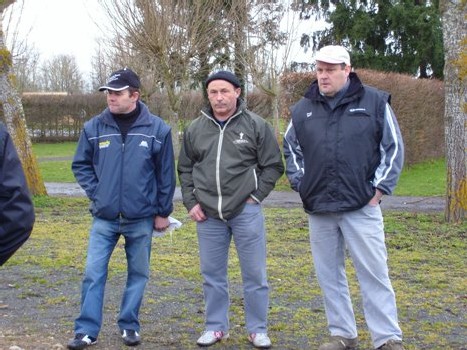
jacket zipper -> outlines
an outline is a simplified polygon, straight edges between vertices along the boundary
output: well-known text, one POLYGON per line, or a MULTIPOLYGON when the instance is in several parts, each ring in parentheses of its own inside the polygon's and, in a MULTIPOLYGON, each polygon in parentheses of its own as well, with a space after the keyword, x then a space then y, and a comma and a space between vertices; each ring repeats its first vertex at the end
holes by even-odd
MULTIPOLYGON (((220 130, 218 145, 217 151, 216 168, 216 178, 218 197, 218 210, 220 219, 223 220, 222 207, 222 194, 220 180, 220 158, 222 147, 224 133, 224 129, 219 126, 220 130)), ((225 124, 224 127, 226 126, 225 124)))
POLYGON ((222 128, 215 119, 204 112, 202 112, 207 118, 212 120, 218 127, 220 131, 217 151, 216 166, 216 181, 218 197, 218 211, 220 219, 226 221, 223 217, 222 208, 222 195, 220 179, 220 159, 224 134, 224 130, 225 130, 232 119, 240 115, 241 111, 239 111, 230 117, 226 122, 222 128))
POLYGON ((121 148, 122 155, 122 159, 120 169, 120 191, 119 200, 120 216, 123 216, 122 210, 123 211, 122 205, 123 189, 123 172, 124 160, 125 148, 125 144, 126 143, 122 142, 122 150, 121 148))

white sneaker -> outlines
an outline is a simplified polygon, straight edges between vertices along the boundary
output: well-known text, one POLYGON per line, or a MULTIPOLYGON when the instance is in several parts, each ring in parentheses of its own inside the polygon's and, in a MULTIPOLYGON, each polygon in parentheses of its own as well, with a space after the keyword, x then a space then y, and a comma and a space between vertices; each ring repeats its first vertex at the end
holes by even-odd
POLYGON ((197 340, 197 344, 201 346, 208 346, 212 345, 221 340, 226 339, 229 337, 229 333, 226 333, 222 331, 204 331, 200 338, 197 340))
POLYGON ((271 341, 267 334, 268 333, 251 333, 248 338, 251 343, 257 348, 261 348, 265 349, 271 347, 271 341))

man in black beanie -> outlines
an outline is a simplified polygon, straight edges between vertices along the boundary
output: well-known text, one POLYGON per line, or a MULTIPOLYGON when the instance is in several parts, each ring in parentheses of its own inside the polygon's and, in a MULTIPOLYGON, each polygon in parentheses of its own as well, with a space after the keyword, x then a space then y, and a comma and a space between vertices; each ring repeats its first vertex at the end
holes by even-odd
POLYGON ((240 98, 240 80, 229 71, 220 71, 208 77, 206 86, 209 104, 185 131, 179 158, 178 169, 184 204, 197 226, 201 270, 204 280, 203 286, 206 309, 205 330, 196 343, 201 346, 208 346, 229 337, 229 322, 228 318, 229 300, 227 269, 230 243, 233 237, 239 258, 242 275, 246 322, 249 341, 257 348, 269 348, 272 344, 267 334, 268 286, 266 271, 266 236, 261 203, 273 189, 277 180, 284 171, 280 149, 271 127, 265 120, 247 109, 245 104, 240 98))

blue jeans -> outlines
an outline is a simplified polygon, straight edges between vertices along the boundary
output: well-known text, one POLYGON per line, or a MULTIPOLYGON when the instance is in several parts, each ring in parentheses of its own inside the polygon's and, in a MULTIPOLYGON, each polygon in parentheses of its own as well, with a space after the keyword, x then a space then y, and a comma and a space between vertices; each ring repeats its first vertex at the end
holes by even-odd
POLYGON ((324 295, 325 309, 331 335, 352 338, 357 337, 357 330, 345 268, 345 252, 346 246, 351 255, 360 287, 365 317, 375 348, 379 347, 391 339, 402 340, 402 334, 398 321, 395 295, 389 278, 382 212, 379 206, 366 205, 361 209, 347 212, 331 214, 310 214, 309 220, 311 248, 316 272, 319 283, 324 295))
POLYGON ((233 236, 239 259, 242 277, 245 309, 246 326, 248 333, 267 333, 267 315, 269 300, 268 296, 269 290, 266 269, 266 244, 264 218, 261 205, 257 204, 246 204, 244 209, 240 214, 226 222, 218 219, 210 218, 203 222, 198 222, 197 226, 201 271, 204 280, 203 285, 206 313, 205 325, 207 330, 228 331, 229 327, 228 311, 230 302, 229 297, 227 270, 228 265, 229 247, 233 236))
POLYGON ((105 220, 95 217, 92 224, 88 247, 85 275, 82 284, 81 307, 80 314, 75 321, 75 333, 83 333, 97 338, 101 327, 103 309, 104 291, 108 273, 108 262, 121 234, 125 239, 125 249, 128 268, 126 285, 121 304, 120 313, 118 319, 118 325, 121 330, 125 329, 140 330, 138 317, 145 287, 149 277, 149 264, 153 224, 153 217, 134 220, 120 218, 113 220, 105 220))

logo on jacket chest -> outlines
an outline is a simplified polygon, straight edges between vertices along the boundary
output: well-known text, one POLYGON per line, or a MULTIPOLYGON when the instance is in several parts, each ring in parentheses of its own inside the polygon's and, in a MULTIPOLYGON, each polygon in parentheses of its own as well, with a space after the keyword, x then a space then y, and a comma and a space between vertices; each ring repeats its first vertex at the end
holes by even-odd
POLYGON ((110 145, 110 140, 107 140, 99 142, 99 149, 101 149, 108 148, 110 145))
POLYGON ((248 140, 244 139, 245 134, 243 132, 239 132, 238 135, 238 139, 236 139, 232 142, 235 144, 244 144, 248 143, 248 140))

